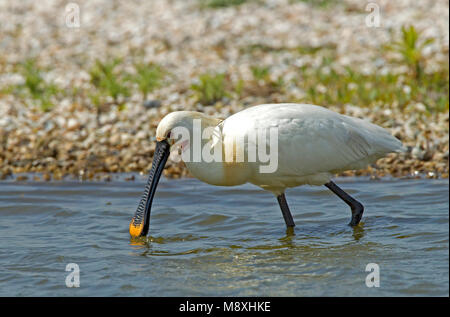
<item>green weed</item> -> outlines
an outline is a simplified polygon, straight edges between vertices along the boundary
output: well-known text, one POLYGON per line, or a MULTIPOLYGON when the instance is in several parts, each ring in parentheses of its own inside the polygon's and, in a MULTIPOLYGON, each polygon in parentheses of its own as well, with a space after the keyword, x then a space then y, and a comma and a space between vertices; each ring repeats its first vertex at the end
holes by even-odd
POLYGON ((248 0, 200 0, 200 4, 202 7, 213 8, 221 8, 233 6, 238 6, 246 2, 248 2, 248 0))
POLYGON ((424 69, 426 61, 423 52, 426 47, 434 42, 434 38, 429 38, 422 40, 420 38, 420 33, 412 26, 407 27, 403 26, 401 29, 401 38, 397 41, 390 44, 385 47, 389 50, 394 51, 400 54, 402 59, 399 61, 405 63, 409 67, 411 72, 413 76, 420 79, 424 73, 424 69))
POLYGON ((270 81, 270 68, 266 66, 267 67, 252 66, 251 69, 252 74, 254 79, 257 81, 261 81, 266 82, 270 81))
POLYGON ((20 73, 24 79, 24 84, 17 87, 19 91, 21 91, 28 95, 35 101, 39 104, 40 108, 44 111, 49 111, 54 105, 52 101, 53 96, 57 95, 60 91, 60 89, 54 83, 45 81, 43 75, 43 71, 39 68, 35 59, 28 59, 17 66, 20 73))
POLYGON ((115 104, 120 104, 120 98, 127 98, 130 94, 129 88, 126 86, 127 76, 119 71, 117 67, 121 62, 122 60, 118 58, 113 58, 115 59, 104 61, 96 60, 94 65, 89 72, 92 85, 99 91, 90 94, 93 103, 98 106, 105 102, 104 99, 105 96, 110 96, 115 104), (93 99, 92 96, 96 96, 93 99))
POLYGON ((191 89, 196 92, 198 102, 205 105, 209 105, 213 104, 222 99, 229 96, 229 93, 226 86, 227 86, 225 74, 221 73, 217 74, 207 74, 209 73, 200 75, 198 79, 198 83, 192 84, 191 89))
POLYGON ((422 75, 420 83, 415 76, 389 73, 383 74, 374 73, 366 74, 356 71, 348 67, 343 73, 325 63, 317 69, 305 66, 300 69, 300 79, 295 83, 306 92, 306 96, 300 101, 323 105, 339 105, 352 104, 358 106, 367 107, 385 104, 397 106, 403 109, 411 103, 423 103, 429 112, 438 111, 448 111, 449 103, 449 80, 448 65, 437 72, 422 75))
POLYGON ((338 3, 338 1, 334 0, 290 0, 291 3, 298 2, 303 2, 315 7, 326 8, 327 8, 338 3))
POLYGON ((129 77, 131 81, 137 84, 138 88, 143 96, 143 100, 147 99, 148 94, 155 90, 156 88, 160 87, 165 74, 161 67, 155 64, 151 63, 135 63, 134 66, 136 74, 129 77))

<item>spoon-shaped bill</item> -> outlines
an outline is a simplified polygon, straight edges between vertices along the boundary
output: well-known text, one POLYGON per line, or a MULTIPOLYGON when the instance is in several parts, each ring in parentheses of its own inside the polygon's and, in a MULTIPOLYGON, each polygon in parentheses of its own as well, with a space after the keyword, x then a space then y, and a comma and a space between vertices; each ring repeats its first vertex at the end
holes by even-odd
POLYGON ((167 160, 170 153, 170 145, 164 140, 157 142, 154 154, 152 165, 147 183, 145 187, 144 193, 136 211, 129 225, 129 232, 132 237, 138 237, 147 235, 149 228, 151 205, 161 175, 167 160))

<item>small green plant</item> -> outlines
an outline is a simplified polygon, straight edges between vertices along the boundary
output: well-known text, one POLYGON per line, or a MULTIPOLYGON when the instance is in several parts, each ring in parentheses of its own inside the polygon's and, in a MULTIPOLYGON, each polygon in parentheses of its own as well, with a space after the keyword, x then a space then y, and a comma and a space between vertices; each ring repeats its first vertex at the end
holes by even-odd
POLYGON ((274 46, 268 45, 264 43, 254 43, 252 44, 243 46, 239 48, 241 54, 259 54, 263 53, 266 54, 268 53, 273 54, 290 52, 293 53, 297 53, 303 55, 309 55, 313 56, 319 53, 322 55, 329 55, 333 56, 336 55, 336 45, 331 43, 320 46, 299 46, 295 47, 281 46, 274 46))
POLYGON ((200 2, 201 6, 205 7, 214 8, 221 8, 233 6, 237 6, 242 4, 248 1, 249 0, 200 0, 200 2))
POLYGON ((344 71, 335 69, 325 58, 319 68, 305 65, 300 68, 300 75, 295 84, 307 93, 299 101, 327 106, 332 105, 336 106, 348 104, 364 107, 378 106, 381 104, 394 105, 402 109, 410 104, 423 103, 429 112, 439 112, 448 111, 449 103, 449 81, 448 64, 442 66, 442 68, 432 73, 423 73, 420 82, 415 76, 395 73, 388 73, 382 74, 376 73, 365 74, 348 66, 344 71))
POLYGON ((408 27, 403 26, 401 29, 402 34, 400 40, 394 42, 390 45, 387 46, 387 49, 397 52, 402 56, 402 62, 409 66, 410 69, 413 76, 419 79, 422 77, 426 60, 423 53, 424 48, 433 43, 435 39, 431 38, 428 38, 424 40, 420 41, 420 34, 412 25, 408 27))
POLYGON ((270 81, 270 68, 268 67, 266 67, 252 66, 251 69, 252 74, 254 79, 257 81, 261 81, 266 82, 270 81))
POLYGON ((270 75, 270 67, 264 66, 252 66, 251 69, 253 80, 248 83, 245 87, 245 95, 254 96, 267 97, 275 93, 281 92, 283 87, 284 83, 281 77, 276 80, 273 80, 270 75))
POLYGON ((245 81, 241 78, 240 78, 235 85, 233 91, 235 95, 237 98, 241 98, 243 94, 245 86, 245 81))
POLYGON ((19 65, 19 73, 23 76, 24 80, 24 84, 17 88, 24 91, 28 95, 39 104, 40 108, 44 111, 49 111, 54 105, 51 99, 60 91, 57 86, 53 83, 46 82, 43 77, 42 70, 38 67, 36 59, 28 59, 19 65))
POLYGON ((97 59, 94 65, 89 72, 91 79, 91 83, 98 89, 99 93, 90 94, 93 96, 97 96, 91 101, 98 106, 104 103, 103 96, 110 96, 115 104, 119 104, 119 98, 125 98, 129 96, 130 92, 128 88, 125 84, 127 77, 117 70, 117 66, 121 63, 122 59, 116 58, 103 62, 97 59))
POLYGON ((148 94, 157 88, 161 86, 161 83, 164 77, 164 73, 160 66, 152 63, 135 63, 134 67, 136 71, 136 74, 130 77, 131 81, 137 84, 138 87, 143 96, 144 102, 147 98, 148 94))
POLYGON ((43 93, 44 80, 41 73, 41 70, 37 67, 35 59, 29 59, 22 63, 20 69, 21 69, 21 73, 24 78, 25 82, 24 84, 30 94, 34 97, 36 97, 43 93))
POLYGON ((335 0, 290 0, 291 3, 298 2, 303 2, 316 7, 325 8, 335 4, 339 2, 335 0))
POLYGON ((198 102, 205 105, 210 105, 215 103, 225 97, 229 96, 226 86, 226 81, 225 74, 222 73, 218 74, 204 74, 200 75, 198 79, 198 83, 192 84, 191 89, 195 91, 197 95, 198 102))

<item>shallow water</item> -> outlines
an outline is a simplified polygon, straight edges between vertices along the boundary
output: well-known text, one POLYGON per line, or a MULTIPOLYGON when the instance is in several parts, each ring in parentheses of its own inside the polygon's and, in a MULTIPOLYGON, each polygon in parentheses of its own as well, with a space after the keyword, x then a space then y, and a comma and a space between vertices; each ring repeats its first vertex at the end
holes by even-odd
POLYGON ((348 227, 350 212, 347 206, 326 188, 305 186, 287 191, 287 198, 297 225, 294 235, 287 234, 279 207, 273 196, 251 185, 230 188, 209 186, 194 179, 161 180, 154 202, 148 239, 130 240, 127 227, 143 192, 145 177, 138 176, 135 182, 123 182, 123 175, 111 182, 0 182, 0 296, 449 296, 449 185, 448 180, 386 179, 375 181, 364 178, 343 178, 334 181, 365 205, 366 210, 361 224, 355 228, 348 227), (68 288, 65 283, 67 263, 76 263, 80 270, 80 288, 68 288), (366 266, 369 262, 379 264, 380 287, 366 287, 366 266))

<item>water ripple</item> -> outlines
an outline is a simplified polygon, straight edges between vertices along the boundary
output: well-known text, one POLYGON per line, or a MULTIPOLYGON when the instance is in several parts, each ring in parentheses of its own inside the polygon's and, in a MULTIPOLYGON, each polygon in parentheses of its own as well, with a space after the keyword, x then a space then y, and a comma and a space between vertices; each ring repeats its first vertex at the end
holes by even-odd
POLYGON ((98 182, 0 182, 0 240, 2 244, 0 251, 0 296, 221 296, 449 296, 448 180, 410 180, 386 179, 371 181, 366 178, 343 178, 335 181, 365 204, 364 218, 358 227, 349 228, 350 212, 347 206, 324 187, 304 187, 287 190, 287 199, 297 225, 294 231, 286 230, 278 205, 273 196, 251 185, 229 188, 208 186, 194 179, 162 180, 154 200, 148 238, 130 239, 127 226, 142 194, 145 178, 137 177, 135 182, 114 181, 110 183, 98 182), (367 263, 376 263, 380 265, 381 286, 377 289, 365 287, 367 263), (77 263, 80 268, 81 287, 77 289, 65 287, 67 263, 77 263))

